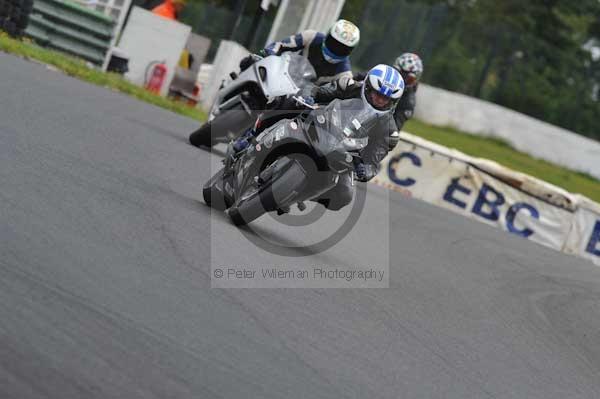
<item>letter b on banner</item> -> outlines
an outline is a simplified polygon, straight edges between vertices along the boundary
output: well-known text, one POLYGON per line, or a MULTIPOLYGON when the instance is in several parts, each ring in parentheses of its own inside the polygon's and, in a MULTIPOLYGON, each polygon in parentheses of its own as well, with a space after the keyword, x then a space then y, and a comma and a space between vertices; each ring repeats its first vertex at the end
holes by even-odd
POLYGON ((471 212, 491 221, 497 221, 500 216, 500 211, 499 207, 504 204, 505 200, 504 196, 490 186, 484 183, 479 192, 478 197, 471 212), (483 209, 487 207, 487 211, 483 209))

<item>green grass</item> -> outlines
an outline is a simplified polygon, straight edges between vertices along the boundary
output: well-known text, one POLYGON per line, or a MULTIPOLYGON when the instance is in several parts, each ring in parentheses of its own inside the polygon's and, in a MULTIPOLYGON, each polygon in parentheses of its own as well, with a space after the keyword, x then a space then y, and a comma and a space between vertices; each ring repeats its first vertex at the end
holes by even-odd
POLYGON ((130 95, 140 100, 172 111, 200 121, 207 119, 205 113, 193 107, 154 94, 125 80, 121 75, 113 73, 106 73, 96 69, 88 67, 84 61, 61 53, 40 47, 28 41, 15 40, 0 31, 0 50, 53 66, 66 74, 96 85, 101 86, 130 95))
POLYGON ((493 160, 511 169, 525 173, 538 178, 565 189, 573 193, 580 193, 600 203, 600 181, 584 173, 576 172, 530 156, 516 150, 503 140, 472 135, 449 128, 432 126, 417 120, 412 120, 406 123, 404 130, 416 135, 444 146, 456 149, 472 156, 493 160))
MULTIPOLYGON (((490 159, 512 169, 534 176, 575 193, 580 193, 600 203, 600 182, 588 175, 566 169, 517 151, 501 140, 471 135, 449 128, 435 127, 416 120, 411 120, 405 126, 406 130, 414 134, 447 147, 454 148, 473 156, 490 159)), ((30 42, 12 39, 0 32, 0 50, 51 65, 69 75, 85 81, 130 95, 138 99, 200 121, 206 120, 206 116, 202 111, 179 102, 155 95, 123 79, 119 74, 105 73, 89 67, 83 61, 57 52, 42 48, 30 42)))

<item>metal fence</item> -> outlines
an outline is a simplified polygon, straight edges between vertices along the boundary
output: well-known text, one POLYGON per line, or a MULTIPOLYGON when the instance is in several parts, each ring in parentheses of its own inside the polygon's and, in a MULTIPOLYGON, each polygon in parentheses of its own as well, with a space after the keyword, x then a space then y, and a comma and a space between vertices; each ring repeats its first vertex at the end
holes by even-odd
POLYGON ((24 33, 34 40, 37 44, 77 56, 98 66, 102 66, 111 45, 115 23, 113 19, 101 13, 69 1, 59 0, 35 0, 28 27, 24 33))

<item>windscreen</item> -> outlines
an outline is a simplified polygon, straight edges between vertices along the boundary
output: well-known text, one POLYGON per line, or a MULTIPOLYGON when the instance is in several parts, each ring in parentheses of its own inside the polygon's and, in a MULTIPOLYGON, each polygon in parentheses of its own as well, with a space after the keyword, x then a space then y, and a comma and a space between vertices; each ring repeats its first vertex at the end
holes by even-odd
POLYGON ((319 136, 327 138, 330 150, 352 152, 358 152, 368 144, 369 132, 377 120, 379 116, 371 107, 367 105, 360 99, 352 99, 340 100, 338 99, 333 101, 325 107, 313 111, 312 116, 314 125, 319 132, 319 136))
POLYGON ((316 73, 313 67, 306 58, 298 54, 290 54, 290 60, 288 72, 289 76, 297 87, 300 88, 300 95, 310 95, 312 87, 314 87, 314 82, 316 79, 316 73))

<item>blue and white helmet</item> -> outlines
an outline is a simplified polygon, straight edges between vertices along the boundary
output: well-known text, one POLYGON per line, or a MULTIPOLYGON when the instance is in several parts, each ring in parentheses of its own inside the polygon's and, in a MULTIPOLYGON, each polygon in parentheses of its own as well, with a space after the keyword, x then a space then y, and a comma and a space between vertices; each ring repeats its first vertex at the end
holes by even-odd
POLYGON ((394 108, 397 103, 403 94, 405 86, 404 81, 398 70, 390 66, 383 64, 379 64, 371 69, 368 73, 363 84, 362 95, 363 101, 367 102, 372 107, 379 113, 384 113, 394 108))

